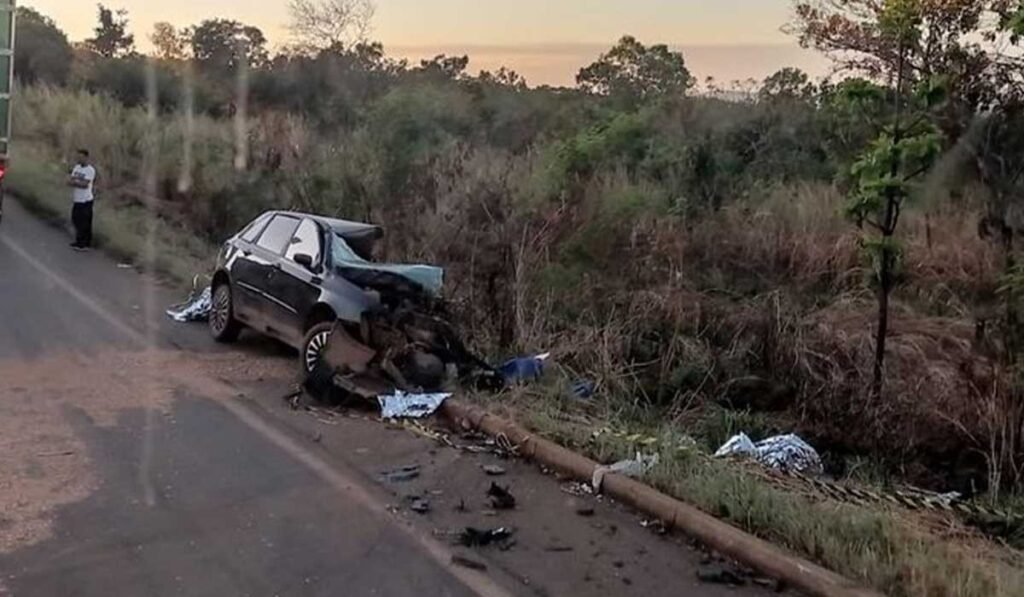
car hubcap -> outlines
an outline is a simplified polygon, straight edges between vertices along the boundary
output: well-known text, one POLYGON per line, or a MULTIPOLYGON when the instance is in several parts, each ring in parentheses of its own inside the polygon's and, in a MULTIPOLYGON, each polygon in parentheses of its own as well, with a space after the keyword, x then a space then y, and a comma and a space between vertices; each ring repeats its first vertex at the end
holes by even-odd
POLYGON ((219 286, 215 294, 214 303, 210 316, 211 326, 216 333, 220 333, 226 328, 230 315, 230 295, 225 286, 219 286))
POLYGON ((330 336, 330 331, 325 331, 317 334, 312 337, 306 347, 304 354, 305 363, 307 372, 311 373, 315 368, 322 354, 328 343, 330 336))

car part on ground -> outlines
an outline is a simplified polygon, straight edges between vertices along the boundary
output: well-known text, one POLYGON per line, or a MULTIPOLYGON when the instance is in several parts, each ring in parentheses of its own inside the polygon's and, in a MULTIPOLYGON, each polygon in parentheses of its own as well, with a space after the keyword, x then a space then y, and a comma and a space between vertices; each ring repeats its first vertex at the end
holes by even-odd
POLYGON ((326 347, 321 354, 324 365, 333 377, 335 385, 346 392, 369 399, 410 394, 439 394, 460 384, 468 384, 495 388, 503 385, 500 373, 469 352, 454 328, 443 316, 443 307, 435 301, 423 301, 412 298, 384 295, 381 308, 367 314, 358 329, 339 321, 334 324, 326 347))

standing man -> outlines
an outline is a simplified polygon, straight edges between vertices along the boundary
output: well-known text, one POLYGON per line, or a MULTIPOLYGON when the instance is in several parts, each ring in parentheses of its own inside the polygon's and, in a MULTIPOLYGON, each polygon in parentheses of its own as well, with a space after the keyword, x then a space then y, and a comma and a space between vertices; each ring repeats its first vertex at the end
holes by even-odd
POLYGON ((81 148, 78 152, 77 163, 73 168, 68 179, 68 186, 72 187, 72 198, 73 202, 72 219, 76 235, 71 247, 80 251, 88 250, 92 243, 92 227, 94 194, 93 188, 96 177, 96 169, 90 164, 89 151, 81 148))

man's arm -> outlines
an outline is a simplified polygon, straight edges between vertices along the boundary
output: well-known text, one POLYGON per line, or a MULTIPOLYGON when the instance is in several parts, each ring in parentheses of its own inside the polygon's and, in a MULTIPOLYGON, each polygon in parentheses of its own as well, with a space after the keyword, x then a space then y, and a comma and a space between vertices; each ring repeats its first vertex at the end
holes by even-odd
POLYGON ((67 186, 75 188, 84 189, 88 188, 89 182, 85 179, 79 176, 69 176, 67 182, 67 186))

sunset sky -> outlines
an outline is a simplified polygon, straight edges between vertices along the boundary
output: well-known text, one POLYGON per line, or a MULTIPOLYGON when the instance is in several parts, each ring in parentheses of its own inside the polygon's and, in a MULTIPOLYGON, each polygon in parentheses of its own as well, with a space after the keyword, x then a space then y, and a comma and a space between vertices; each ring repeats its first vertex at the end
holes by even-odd
MULTIPOLYGON (((576 71, 625 34, 632 34, 645 43, 667 43, 684 51, 690 68, 700 80, 710 75, 721 81, 763 77, 782 66, 799 66, 816 75, 825 73, 826 63, 813 53, 800 50, 780 29, 791 17, 792 0, 524 0, 513 1, 459 0, 378 0, 372 36, 384 43, 389 54, 414 59, 439 53, 470 54, 472 71, 507 65, 524 74, 532 84, 570 84, 576 71)), ((274 45, 287 41, 287 0, 107 0, 108 7, 128 9, 133 31, 142 50, 148 46, 147 36, 154 22, 165 20, 183 27, 211 17, 231 18, 262 28, 274 45)), ((20 4, 32 7, 55 19, 74 41, 89 36, 97 18, 95 4, 87 0, 22 0, 20 4)))

